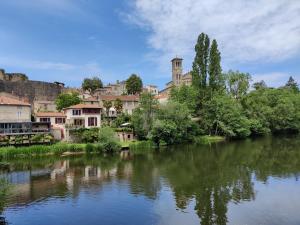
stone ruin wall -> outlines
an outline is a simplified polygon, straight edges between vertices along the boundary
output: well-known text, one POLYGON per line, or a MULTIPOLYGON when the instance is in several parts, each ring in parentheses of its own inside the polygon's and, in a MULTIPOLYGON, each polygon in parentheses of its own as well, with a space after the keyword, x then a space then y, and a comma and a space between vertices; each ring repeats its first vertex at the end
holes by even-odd
POLYGON ((0 70, 0 80, 7 81, 15 82, 18 81, 24 81, 28 80, 28 78, 25 74, 21 73, 6 73, 5 70, 1 69, 0 70))
POLYGON ((54 101, 58 95, 62 92, 64 88, 54 83, 51 83, 39 81, 29 81, 31 80, 23 81, 6 81, 0 80, 0 92, 4 92, 18 96, 21 98, 28 99, 31 104, 35 101, 54 101))
POLYGON ((33 105, 34 101, 54 101, 59 94, 64 90, 64 86, 60 83, 51 83, 39 81, 34 81, 28 80, 28 78, 25 74, 19 73, 7 73, 2 69, 0 69, 0 92, 3 92, 18 96, 21 99, 26 99, 33 105))

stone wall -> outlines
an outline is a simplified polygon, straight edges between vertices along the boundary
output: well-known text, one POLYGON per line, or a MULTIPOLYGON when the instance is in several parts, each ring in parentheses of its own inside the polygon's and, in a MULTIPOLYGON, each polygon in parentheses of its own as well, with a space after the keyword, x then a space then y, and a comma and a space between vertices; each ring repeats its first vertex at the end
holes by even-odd
POLYGON ((58 95, 62 92, 64 88, 58 84, 38 81, 32 81, 28 80, 22 81, 13 81, 15 82, 3 80, 0 79, 0 92, 4 92, 12 94, 20 97, 21 98, 27 98, 32 105, 35 101, 54 101, 58 95))
POLYGON ((20 73, 6 73, 5 70, 1 69, 0 69, 0 80, 7 81, 15 82, 18 81, 24 81, 28 80, 28 76, 27 78, 26 74, 20 73))

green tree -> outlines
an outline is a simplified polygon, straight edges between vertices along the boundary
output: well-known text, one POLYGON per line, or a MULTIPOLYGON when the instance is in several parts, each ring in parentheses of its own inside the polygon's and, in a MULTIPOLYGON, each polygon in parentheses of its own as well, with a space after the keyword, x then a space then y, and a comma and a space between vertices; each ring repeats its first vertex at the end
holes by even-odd
POLYGON ((153 124, 153 119, 158 107, 158 102, 151 93, 142 93, 140 97, 140 106, 135 110, 134 111, 132 117, 132 124, 134 128, 134 130, 136 134, 140 139, 144 139, 148 136, 153 124))
POLYGON ((121 146, 118 139, 116 134, 112 128, 108 127, 102 127, 104 128, 100 128, 99 132, 98 141, 101 145, 102 144, 104 151, 108 152, 112 152, 115 151, 120 150, 121 146))
POLYGON ((181 85, 183 86, 177 87, 173 87, 170 92, 170 100, 183 104, 187 105, 188 109, 193 113, 197 112, 196 111, 197 101, 197 91, 195 87, 193 86, 181 85))
POLYGON ((116 110, 117 114, 121 114, 123 109, 123 105, 122 101, 118 98, 114 101, 114 107, 116 110))
POLYGON ((299 92, 299 87, 295 80, 294 80, 292 76, 291 76, 287 82, 285 86, 285 88, 288 88, 294 91, 295 92, 299 92))
POLYGON ((194 85, 199 88, 202 89, 206 87, 207 83, 208 64, 209 56, 209 51, 210 41, 208 35, 201 33, 198 37, 197 42, 195 46, 195 50, 196 54, 194 59, 192 72, 193 84, 194 85))
POLYGON ((74 93, 76 92, 72 93, 62 93, 59 95, 58 96, 55 101, 56 107, 57 110, 60 111, 63 109, 73 105, 79 104, 81 102, 81 98, 80 100, 78 93, 74 93))
POLYGON ((134 74, 132 74, 126 81, 126 89, 128 94, 138 94, 142 92, 143 84, 141 79, 138 75, 134 74))
POLYGON ((112 105, 112 101, 107 100, 103 100, 103 107, 104 107, 106 111, 106 115, 108 118, 109 114, 109 111, 113 104, 112 105))
POLYGON ((241 99, 241 97, 245 95, 248 92, 250 85, 251 76, 247 73, 242 73, 238 71, 235 71, 229 70, 227 74, 225 74, 226 79, 229 92, 235 99, 241 99))
POLYGON ((82 89, 86 91, 89 91, 89 93, 94 94, 94 92, 98 89, 103 87, 103 84, 101 80, 97 77, 92 77, 94 78, 85 78, 82 83, 82 89))
POLYGON ((243 109, 241 104, 230 97, 225 95, 216 95, 209 101, 205 102, 201 111, 201 121, 200 126, 204 128, 208 134, 213 135, 217 135, 226 136, 230 138, 245 138, 251 134, 250 129, 250 122, 244 114, 243 109))
POLYGON ((300 106, 300 94, 293 91, 293 90, 285 88, 281 88, 275 89, 267 88, 265 89, 260 89, 252 91, 248 95, 244 96, 241 102, 243 106, 245 114, 251 121, 251 129, 253 134, 263 134, 269 132, 300 132, 300 114, 299 110, 300 106))
POLYGON ((185 142, 188 141, 192 141, 195 136, 199 134, 199 129, 195 122, 191 121, 190 111, 185 104, 181 104, 177 102, 169 101, 167 104, 161 105, 156 113, 152 129, 150 135, 151 140, 158 146, 163 142, 168 145, 185 142))
POLYGON ((267 86, 265 82, 266 81, 260 80, 262 81, 256 82, 252 85, 255 90, 257 90, 267 88, 267 86))
POLYGON ((117 128, 121 126, 122 124, 127 123, 131 123, 131 115, 130 115, 126 113, 121 113, 113 122, 113 127, 117 128))
POLYGON ((173 121, 163 120, 155 120, 153 127, 151 131, 151 138, 154 143, 158 146, 160 145, 161 141, 162 141, 168 145, 173 144, 175 143, 176 139, 176 131, 177 133, 176 125, 173 121))
POLYGON ((225 81, 222 73, 221 64, 221 55, 218 49, 218 45, 216 40, 214 39, 212 42, 212 43, 209 56, 209 64, 208 68, 209 78, 209 86, 211 91, 214 92, 216 91, 221 92, 224 90, 225 90, 225 81))

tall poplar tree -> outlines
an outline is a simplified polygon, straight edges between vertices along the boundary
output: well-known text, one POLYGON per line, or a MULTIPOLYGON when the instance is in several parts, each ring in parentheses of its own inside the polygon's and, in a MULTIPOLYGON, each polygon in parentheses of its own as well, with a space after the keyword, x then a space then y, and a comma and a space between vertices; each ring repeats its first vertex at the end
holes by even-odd
POLYGON ((194 59, 193 66, 192 75, 193 81, 193 85, 201 89, 205 88, 207 85, 208 62, 209 56, 209 50, 210 42, 209 38, 207 34, 201 33, 198 38, 195 48, 196 55, 194 59))
POLYGON ((213 92, 218 91, 223 91, 225 88, 225 80, 222 74, 221 63, 221 55, 218 49, 218 45, 216 40, 214 39, 212 42, 212 43, 209 56, 209 64, 208 68, 209 78, 209 84, 210 90, 213 92))

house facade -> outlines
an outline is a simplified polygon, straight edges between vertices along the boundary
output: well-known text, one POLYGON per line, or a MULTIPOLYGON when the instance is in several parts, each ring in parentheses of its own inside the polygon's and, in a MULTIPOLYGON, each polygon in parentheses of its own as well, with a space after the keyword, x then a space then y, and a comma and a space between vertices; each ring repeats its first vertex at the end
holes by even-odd
POLYGON ((50 126, 55 126, 64 125, 66 122, 66 115, 64 113, 60 112, 37 112, 35 115, 37 123, 38 122, 48 122, 52 125, 50 126))
POLYGON ((64 108, 64 113, 66 116, 66 120, 65 124, 66 128, 86 128, 101 127, 101 117, 102 109, 100 106, 91 104, 76 104, 78 105, 71 106, 65 109, 64 108))
POLYGON ((8 95, 4 93, 0 93, 0 121, 3 122, 31 122, 31 105, 27 102, 21 100, 20 101, 18 97, 13 97, 12 95, 8 95))

